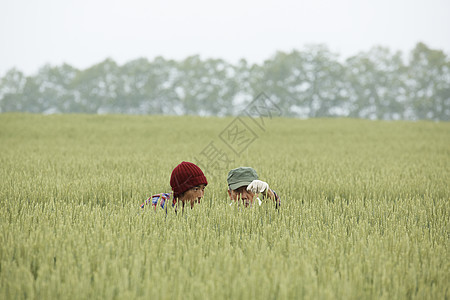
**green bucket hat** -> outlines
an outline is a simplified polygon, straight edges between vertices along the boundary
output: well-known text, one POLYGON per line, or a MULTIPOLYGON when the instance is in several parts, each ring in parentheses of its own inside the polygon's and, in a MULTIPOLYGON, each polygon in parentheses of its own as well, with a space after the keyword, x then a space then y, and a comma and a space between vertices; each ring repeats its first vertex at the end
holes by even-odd
POLYGON ((238 167, 240 168, 231 169, 233 170, 229 171, 227 179, 228 185, 230 189, 235 190, 242 186, 244 186, 248 185, 254 180, 258 179, 258 176, 256 172, 253 168, 249 167, 238 167))

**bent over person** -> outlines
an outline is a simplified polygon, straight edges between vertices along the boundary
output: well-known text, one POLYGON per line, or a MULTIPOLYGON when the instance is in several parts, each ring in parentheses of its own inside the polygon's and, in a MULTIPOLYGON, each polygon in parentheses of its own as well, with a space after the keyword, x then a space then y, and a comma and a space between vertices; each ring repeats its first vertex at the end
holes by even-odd
POLYGON ((269 188, 268 183, 258 180, 258 176, 255 170, 250 167, 240 167, 229 171, 227 179, 228 187, 228 195, 232 201, 230 205, 237 202, 238 204, 242 203, 245 207, 253 206, 254 200, 257 200, 260 206, 262 202, 259 197, 261 194, 263 199, 268 198, 272 200, 278 209, 281 201, 279 197, 275 191, 269 188))
POLYGON ((168 204, 171 203, 177 213, 179 203, 181 203, 183 210, 186 203, 190 204, 191 208, 193 208, 195 204, 200 202, 204 195, 205 188, 208 183, 204 174, 198 166, 190 162, 183 161, 183 162, 176 166, 172 172, 170 180, 170 184, 172 188, 172 193, 162 193, 153 195, 144 202, 141 206, 143 209, 147 204, 151 204, 155 209, 159 206, 167 211, 168 204))

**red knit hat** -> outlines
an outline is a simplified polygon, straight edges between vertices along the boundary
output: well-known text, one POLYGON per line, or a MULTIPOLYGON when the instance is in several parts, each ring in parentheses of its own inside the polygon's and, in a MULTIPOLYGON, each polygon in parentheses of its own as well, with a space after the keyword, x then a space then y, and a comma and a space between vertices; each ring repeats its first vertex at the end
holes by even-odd
POLYGON ((190 162, 183 162, 178 165, 172 172, 170 180, 170 184, 174 193, 174 199, 180 195, 191 188, 199 185, 203 184, 207 185, 207 180, 202 171, 198 166, 190 162))

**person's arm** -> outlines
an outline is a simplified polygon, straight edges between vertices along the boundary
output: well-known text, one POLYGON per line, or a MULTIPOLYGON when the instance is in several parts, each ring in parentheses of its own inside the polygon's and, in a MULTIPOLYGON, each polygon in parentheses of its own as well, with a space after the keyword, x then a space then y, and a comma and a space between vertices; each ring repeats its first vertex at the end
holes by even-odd
POLYGON ((263 192, 263 194, 264 196, 269 198, 275 201, 276 199, 276 195, 273 190, 272 191, 269 187, 267 190, 268 191, 263 192))
POLYGON ((144 201, 145 202, 141 204, 140 207, 143 208, 147 205, 151 203, 152 203, 152 197, 154 196, 151 197, 144 201))
POLYGON ((277 193, 273 190, 269 188, 268 191, 269 197, 275 202, 276 206, 277 209, 280 206, 281 202, 280 198, 277 193))
POLYGON ((279 206, 280 202, 279 196, 278 196, 276 192, 269 188, 269 184, 265 182, 260 180, 253 180, 247 188, 247 189, 255 194, 262 193, 263 197, 272 199, 275 202, 277 207, 279 206))
POLYGON ((156 208, 158 205, 162 207, 164 209, 166 200, 170 199, 170 194, 168 193, 162 193, 154 195, 153 195, 144 202, 140 207, 144 209, 145 205, 151 204, 154 208, 156 211, 156 208))

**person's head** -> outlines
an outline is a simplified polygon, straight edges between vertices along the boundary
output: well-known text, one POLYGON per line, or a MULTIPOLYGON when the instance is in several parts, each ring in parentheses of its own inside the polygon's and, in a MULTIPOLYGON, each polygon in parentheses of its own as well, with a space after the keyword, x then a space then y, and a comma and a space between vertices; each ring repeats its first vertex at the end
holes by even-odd
POLYGON ((253 199, 255 194, 250 191, 247 191, 247 186, 254 180, 258 179, 258 175, 254 169, 250 167, 240 167, 229 171, 227 179, 228 187, 228 193, 231 200, 236 201, 241 200, 245 206, 249 206, 253 203, 253 199))
POLYGON ((192 163, 184 161, 177 166, 176 166, 172 172, 170 180, 170 184, 172 188, 174 198, 175 198, 182 202, 183 206, 187 202, 191 204, 191 209, 195 203, 200 203, 200 202, 204 195, 204 191, 205 187, 208 183, 206 178, 204 174, 200 168, 196 165, 192 163))

